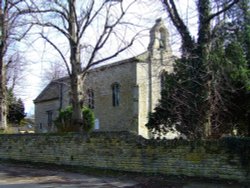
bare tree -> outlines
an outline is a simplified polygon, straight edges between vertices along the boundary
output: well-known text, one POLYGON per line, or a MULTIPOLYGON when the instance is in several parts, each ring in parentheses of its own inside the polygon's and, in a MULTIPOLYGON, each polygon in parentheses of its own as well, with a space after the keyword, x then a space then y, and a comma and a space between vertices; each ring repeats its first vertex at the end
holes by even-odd
POLYGON ((6 65, 6 84, 9 90, 16 91, 18 86, 20 86, 22 83, 24 75, 23 74, 25 67, 25 61, 24 57, 21 56, 19 52, 16 52, 16 53, 8 55, 8 59, 5 60, 7 60, 6 65))
POLYGON ((98 65, 115 57, 130 47, 133 43, 138 35, 139 34, 134 35, 129 41, 125 41, 125 37, 129 29, 132 25, 124 20, 126 13, 136 0, 127 1, 126 4, 125 1, 106 0, 100 1, 90 0, 86 1, 74 0, 63 1, 51 0, 45 4, 35 2, 34 0, 33 5, 36 5, 39 15, 35 15, 37 20, 36 24, 40 26, 44 29, 56 31, 61 37, 59 40, 64 40, 68 43, 68 47, 65 52, 65 48, 61 48, 57 38, 57 39, 51 37, 45 32, 40 33, 41 37, 49 43, 60 55, 65 65, 70 78, 71 88, 71 99, 73 110, 73 117, 74 124, 79 126, 82 121, 81 104, 80 102, 83 95, 80 86, 82 85, 82 81, 88 70, 92 67, 98 65), (110 53, 105 53, 104 48, 111 48, 110 53), (116 49, 112 50, 112 45, 118 46, 116 49), (80 59, 82 55, 84 58, 80 59))
POLYGON ((17 41, 19 41, 24 38, 32 26, 32 25, 28 23, 26 18, 24 16, 29 12, 28 3, 24 0, 0 0, 0 35, 1 39, 0 44, 0 128, 5 129, 7 125, 6 116, 7 116, 6 107, 6 67, 8 63, 12 62, 11 57, 9 50, 12 45, 17 41))
POLYGON ((44 68, 43 70, 42 77, 43 83, 43 87, 44 87, 50 82, 66 76, 68 75, 67 72, 67 71, 64 65, 60 62, 48 62, 50 63, 49 66, 44 68))

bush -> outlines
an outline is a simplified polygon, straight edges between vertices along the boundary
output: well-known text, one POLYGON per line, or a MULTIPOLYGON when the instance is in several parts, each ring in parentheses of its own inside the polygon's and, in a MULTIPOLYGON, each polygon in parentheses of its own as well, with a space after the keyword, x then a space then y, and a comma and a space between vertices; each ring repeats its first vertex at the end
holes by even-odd
POLYGON ((55 125, 59 133, 60 132, 70 132, 74 131, 72 124, 72 113, 73 111, 71 106, 70 106, 66 107, 66 108, 59 111, 59 115, 58 116, 54 122, 55 125))
POLYGON ((86 107, 85 106, 82 110, 83 120, 83 130, 87 132, 88 132, 92 131, 94 127, 94 123, 95 119, 94 114, 92 110, 86 107))
MULTIPOLYGON (((57 118, 54 122, 56 127, 57 127, 58 132, 75 132, 80 130, 80 127, 77 127, 73 124, 72 117, 73 110, 71 106, 69 106, 62 110, 61 109, 57 118)), ((86 107, 83 107, 82 112, 83 120, 82 125, 82 129, 86 132, 90 132, 92 129, 93 131, 94 123, 94 114, 92 110, 86 107)))

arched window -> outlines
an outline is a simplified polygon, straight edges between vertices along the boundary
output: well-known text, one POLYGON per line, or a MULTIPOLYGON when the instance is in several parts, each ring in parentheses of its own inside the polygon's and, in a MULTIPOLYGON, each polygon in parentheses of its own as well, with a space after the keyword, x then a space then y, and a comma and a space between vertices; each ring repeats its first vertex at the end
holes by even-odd
POLYGON ((94 109, 94 91, 92 89, 88 89, 87 92, 88 99, 87 97, 88 101, 88 106, 90 109, 94 109))
POLYGON ((112 83, 112 103, 114 107, 119 106, 120 102, 120 85, 118 83, 114 83, 113 85, 112 83))

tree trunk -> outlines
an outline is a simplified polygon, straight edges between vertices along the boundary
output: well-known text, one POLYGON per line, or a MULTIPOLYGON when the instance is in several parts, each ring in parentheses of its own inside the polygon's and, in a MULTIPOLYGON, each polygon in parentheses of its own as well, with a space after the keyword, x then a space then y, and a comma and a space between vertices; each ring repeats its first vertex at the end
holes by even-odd
POLYGON ((82 122, 82 118, 81 107, 79 95, 78 84, 79 83, 77 75, 71 75, 71 100, 73 111, 72 118, 74 125, 72 125, 77 127, 77 129, 81 126, 82 122))
POLYGON ((0 4, 0 42, 0 129, 6 129, 7 125, 7 121, 6 104, 6 86, 5 82, 4 57, 3 59, 4 55, 6 46, 5 37, 6 36, 5 27, 4 17, 2 9, 2 1, 0 4))
POLYGON ((201 89, 203 90, 201 94, 203 95, 205 100, 200 104, 200 108, 204 110, 202 114, 204 117, 204 121, 200 123, 202 123, 201 127, 203 126, 203 134, 205 138, 209 137, 211 134, 211 116, 212 118, 211 111, 211 88, 211 81, 209 67, 209 62, 210 44, 211 40, 210 35, 211 30, 210 25, 210 20, 208 19, 211 13, 210 0, 199 0, 198 4, 199 20, 200 22, 199 26, 197 52, 196 57, 200 58, 199 59, 198 62, 200 63, 199 68, 200 70, 198 71, 200 83, 202 87, 201 89))
POLYGON ((0 56, 1 54, 0 65, 0 129, 6 129, 7 127, 7 118, 6 95, 5 77, 5 73, 3 63, 3 59, 1 53, 0 56))
POLYGON ((70 49, 70 63, 72 68, 72 72, 70 76, 71 82, 71 101, 73 110, 73 114, 72 117, 74 125, 72 126, 76 126, 77 129, 79 129, 82 123, 82 117, 80 100, 79 93, 80 95, 79 86, 79 80, 78 76, 81 72, 80 55, 80 47, 77 34, 77 27, 75 11, 76 5, 76 0, 70 0, 69 3, 69 27, 68 29, 70 37, 69 39, 70 49))

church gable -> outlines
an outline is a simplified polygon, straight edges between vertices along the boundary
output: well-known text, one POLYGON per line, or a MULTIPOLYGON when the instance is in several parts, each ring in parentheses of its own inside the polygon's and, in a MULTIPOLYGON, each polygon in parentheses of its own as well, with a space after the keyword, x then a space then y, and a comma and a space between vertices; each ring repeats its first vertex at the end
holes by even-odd
POLYGON ((60 85, 67 82, 68 78, 67 77, 63 77, 65 78, 61 78, 56 80, 51 81, 43 90, 34 101, 34 103, 39 103, 52 100, 56 100, 59 99, 60 95, 60 87, 61 87, 60 85))

